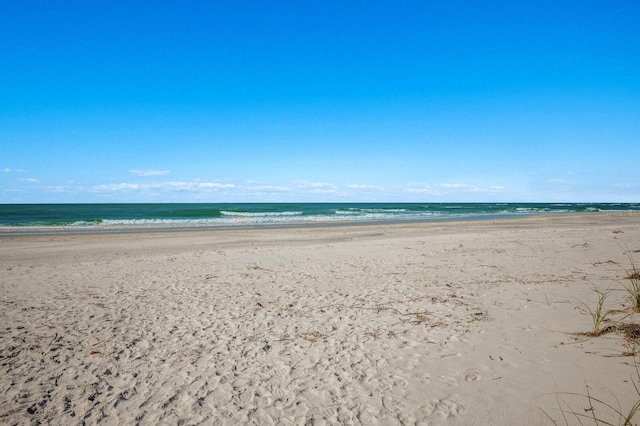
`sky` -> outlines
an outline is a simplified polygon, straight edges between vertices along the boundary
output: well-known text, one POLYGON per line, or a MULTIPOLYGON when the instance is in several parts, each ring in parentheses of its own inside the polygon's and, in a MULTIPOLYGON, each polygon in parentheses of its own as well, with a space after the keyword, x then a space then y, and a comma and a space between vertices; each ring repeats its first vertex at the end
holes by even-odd
POLYGON ((526 1, 311 1, 134 1, 0 1, 0 203, 233 202, 640 202, 640 1, 526 1))

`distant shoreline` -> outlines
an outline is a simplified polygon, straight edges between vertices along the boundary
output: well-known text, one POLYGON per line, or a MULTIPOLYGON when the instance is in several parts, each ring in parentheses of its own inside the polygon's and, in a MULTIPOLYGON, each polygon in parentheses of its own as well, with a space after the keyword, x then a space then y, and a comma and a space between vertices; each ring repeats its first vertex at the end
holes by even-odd
POLYGON ((78 226, 0 226, 0 239, 51 237, 78 236, 108 236, 144 234, 192 234, 206 232, 253 230, 323 229, 338 228, 364 228, 380 226, 422 225, 435 224, 447 224, 477 222, 484 223, 502 221, 516 222, 519 220, 553 218, 576 218, 588 216, 596 217, 601 216, 640 216, 640 211, 621 211, 617 212, 604 212, 548 213, 528 214, 472 215, 464 217, 443 217, 424 219, 397 219, 350 221, 290 223, 247 224, 221 225, 188 225, 163 224, 141 225, 100 225, 78 226))

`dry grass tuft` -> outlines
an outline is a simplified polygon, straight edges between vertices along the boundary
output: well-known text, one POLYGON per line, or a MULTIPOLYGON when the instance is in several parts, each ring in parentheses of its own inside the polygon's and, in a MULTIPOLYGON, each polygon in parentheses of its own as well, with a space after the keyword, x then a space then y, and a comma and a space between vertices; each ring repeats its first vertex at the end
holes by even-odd
POLYGON ((619 324, 617 328, 619 332, 625 340, 640 340, 640 324, 622 323, 624 324, 619 324))
POLYGON ((640 271, 635 270, 630 272, 629 272, 625 279, 634 280, 636 280, 640 279, 640 271))

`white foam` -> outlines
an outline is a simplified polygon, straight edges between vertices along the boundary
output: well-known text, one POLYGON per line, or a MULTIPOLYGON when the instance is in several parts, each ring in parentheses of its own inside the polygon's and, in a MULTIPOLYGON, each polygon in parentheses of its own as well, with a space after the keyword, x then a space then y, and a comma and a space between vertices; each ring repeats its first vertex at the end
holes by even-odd
POLYGON ((253 217, 261 217, 265 216, 269 217, 274 216, 272 217, 283 216, 296 216, 304 214, 300 211, 269 212, 244 212, 224 211, 219 212, 225 216, 253 217))

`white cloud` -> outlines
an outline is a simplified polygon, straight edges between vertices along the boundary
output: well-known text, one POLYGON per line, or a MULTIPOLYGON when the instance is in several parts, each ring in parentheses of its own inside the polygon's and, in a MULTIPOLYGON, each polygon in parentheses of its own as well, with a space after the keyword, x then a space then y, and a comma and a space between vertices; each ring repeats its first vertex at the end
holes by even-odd
POLYGON ((336 189, 328 189, 318 188, 314 188, 309 192, 316 194, 333 194, 337 193, 336 189))
POLYGON ((24 178, 19 180, 30 183, 38 183, 39 181, 38 179, 34 178, 24 178))
POLYGON ((163 190, 192 191, 205 190, 215 190, 233 188, 236 186, 232 184, 224 184, 212 182, 204 182, 192 181, 188 182, 178 181, 168 181, 170 182, 152 183, 127 183, 109 184, 97 185, 93 187, 93 191, 104 192, 131 191, 140 190, 148 190, 150 189, 163 190))
POLYGON ((7 173, 23 173, 27 171, 20 169, 4 168, 3 167, 2 172, 7 173))
POLYGON ((444 183, 439 185, 444 188, 449 189, 461 190, 465 192, 482 192, 486 191, 476 186, 464 184, 454 183, 444 183))
POLYGON ((143 177, 154 176, 164 176, 172 172, 169 170, 145 170, 133 169, 128 172, 134 175, 143 177))
POLYGON ((368 190, 366 189, 375 190, 383 190, 383 188, 378 186, 363 184, 350 184, 346 186, 351 189, 360 190, 368 190))
POLYGON ((443 188, 465 192, 484 193, 493 193, 500 192, 504 191, 505 187, 499 185, 495 185, 484 188, 472 185, 456 183, 445 183, 438 185, 443 188))
POLYGON ((95 191, 102 192, 109 192, 127 190, 137 190, 142 186, 138 184, 124 183, 119 184, 108 184, 98 185, 93 187, 95 191))
POLYGON ((216 183, 202 182, 204 183, 199 183, 198 187, 201 188, 209 188, 224 189, 233 188, 236 186, 233 184, 224 184, 216 183))
POLYGON ((464 189, 475 188, 469 185, 454 183, 444 183, 439 185, 442 186, 440 187, 451 189, 464 189))
POLYGON ((408 193, 416 193, 437 195, 439 194, 430 187, 432 186, 427 185, 423 185, 417 188, 415 187, 404 188, 403 192, 408 193))
POLYGON ((297 187, 303 189, 315 189, 330 188, 335 189, 336 185, 331 183, 315 182, 310 182, 298 180, 291 182, 297 187))
POLYGON ((575 185, 579 182, 563 179, 549 179, 547 182, 551 184, 562 185, 575 185))
POLYGON ((255 186, 247 187, 247 189, 254 191, 260 191, 279 192, 290 192, 291 188, 283 186, 263 185, 259 185, 261 186, 255 186))
POLYGON ((159 184, 160 187, 167 187, 180 189, 185 190, 211 189, 222 189, 233 188, 236 186, 233 184, 224 184, 209 182, 189 181, 191 182, 175 181, 170 182, 164 182, 163 184, 159 184))
POLYGON ((47 189, 48 192, 55 193, 68 193, 72 192, 72 188, 68 186, 63 185, 59 185, 57 186, 51 187, 47 189))

